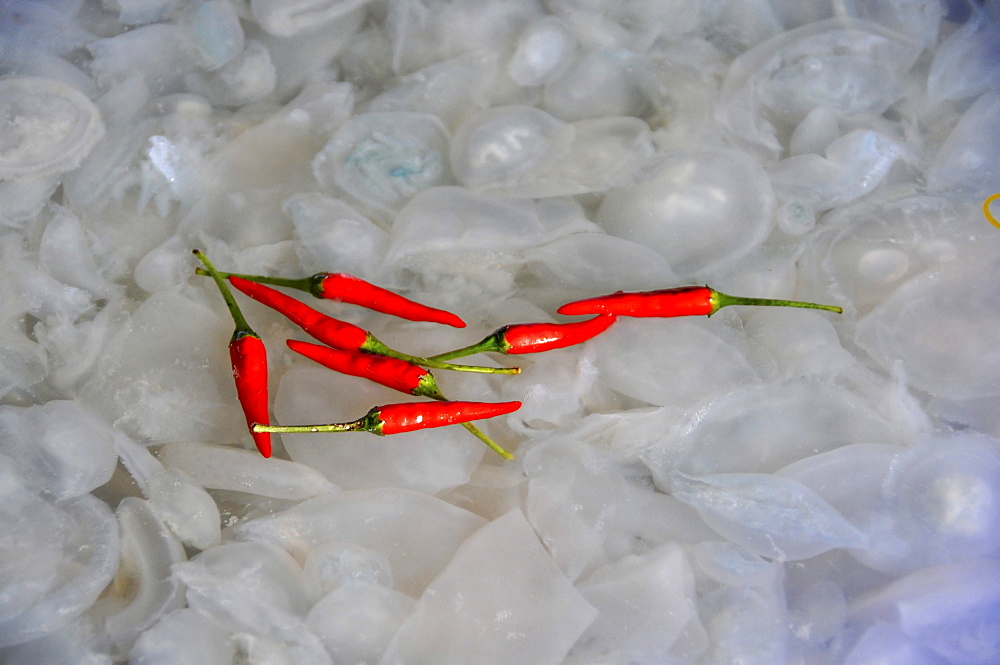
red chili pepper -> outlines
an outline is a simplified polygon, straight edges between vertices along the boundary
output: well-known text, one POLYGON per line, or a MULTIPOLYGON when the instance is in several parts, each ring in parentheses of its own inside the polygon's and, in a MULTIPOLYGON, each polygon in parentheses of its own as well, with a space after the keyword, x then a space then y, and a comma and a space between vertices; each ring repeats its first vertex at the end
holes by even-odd
POLYGON ((465 322, 453 313, 421 304, 347 273, 331 273, 321 272, 305 278, 298 279, 220 272, 224 278, 236 277, 252 282, 292 288, 308 292, 318 298, 327 299, 358 305, 376 311, 408 320, 434 322, 461 328, 466 326, 465 322))
POLYGON ((278 426, 254 425, 254 432, 299 433, 355 431, 366 431, 381 436, 414 431, 489 418, 508 414, 520 408, 521 402, 516 401, 496 403, 446 401, 393 404, 373 408, 365 416, 349 423, 297 426, 278 426))
POLYGON ((590 339, 604 331, 614 323, 616 317, 602 315, 584 321, 564 324, 545 323, 512 324, 500 328, 478 343, 443 354, 432 356, 432 359, 441 361, 484 352, 493 352, 507 354, 536 353, 578 344, 590 339))
POLYGON ((398 391, 413 395, 430 397, 436 399, 443 399, 433 376, 429 371, 409 362, 391 357, 333 348, 290 339, 286 343, 290 349, 340 373, 365 378, 398 391))
MULTIPOLYGON (((418 396, 423 396, 442 401, 447 401, 438 387, 435 379, 429 371, 409 362, 391 357, 337 349, 295 340, 286 340, 289 348, 329 368, 342 373, 369 379, 398 391, 418 396)), ((513 459, 513 455, 494 442, 483 432, 468 422, 461 425, 488 446, 492 450, 508 460, 513 459)))
POLYGON ((247 423, 259 452, 266 458, 271 457, 272 447, 270 434, 254 431, 254 424, 269 424, 266 350, 260 337, 250 328, 227 286, 205 254, 198 250, 194 250, 194 254, 198 257, 215 280, 234 320, 236 328, 229 344, 229 349, 233 375, 239 401, 244 412, 247 423))
POLYGON ((568 303, 560 307, 557 312, 564 315, 607 314, 635 317, 671 317, 701 315, 711 316, 723 307, 731 305, 778 306, 818 309, 841 313, 841 307, 798 301, 731 296, 714 290, 707 286, 702 287, 690 286, 655 291, 628 293, 622 292, 568 303))
POLYGON ((519 373, 519 368, 496 368, 449 364, 440 361, 412 356, 393 350, 362 328, 326 315, 293 298, 267 286, 232 275, 229 280, 238 290, 284 315, 311 336, 332 347, 388 356, 435 368, 469 372, 511 374, 519 373))

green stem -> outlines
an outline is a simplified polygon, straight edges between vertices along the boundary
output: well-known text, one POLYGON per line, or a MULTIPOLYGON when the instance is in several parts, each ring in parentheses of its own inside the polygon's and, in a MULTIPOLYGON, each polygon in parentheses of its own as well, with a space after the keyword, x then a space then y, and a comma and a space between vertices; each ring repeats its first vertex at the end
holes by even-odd
POLYGON ((837 313, 842 313, 842 308, 838 306, 826 305, 800 301, 733 296, 716 291, 713 291, 712 299, 714 307, 713 313, 726 306, 735 305, 762 306, 773 306, 792 307, 814 309, 829 311, 837 313))
POLYGON ((354 422, 315 425, 285 426, 254 424, 252 428, 254 432, 281 433, 306 433, 365 431, 375 433, 381 422, 377 413, 374 409, 354 422))
MULTIPOLYGON (((487 435, 470 422, 459 423, 489 448, 508 461, 514 459, 514 455, 497 444, 487 435)), ((423 395, 439 401, 449 401, 435 385, 432 391, 428 390, 421 393, 423 395)))
POLYGON ((197 249, 192 251, 205 266, 207 274, 213 278, 217 285, 222 295, 233 318, 236 326, 236 333, 245 333, 256 335, 244 317, 230 290, 221 275, 208 258, 201 250, 197 249))
POLYGON ((437 358, 426 358, 408 355, 392 349, 381 342, 370 338, 361 349, 366 352, 389 356, 422 366, 436 369, 489 374, 520 374, 520 367, 514 367, 508 368, 504 367, 500 368, 454 364, 443 362, 437 358))
POLYGON ((486 446, 505 459, 509 461, 514 459, 514 455, 504 449, 494 442, 486 434, 470 423, 466 422, 460 424, 472 434, 482 441, 486 446))
POLYGON ((471 345, 441 354, 431 356, 428 360, 439 361, 444 361, 476 354, 481 353, 490 352, 503 353, 503 352, 493 334, 481 341, 471 345))
MULTIPOLYGON (((316 275, 304 278, 294 278, 272 277, 267 276, 217 271, 222 278, 237 277, 253 282, 295 289, 311 293, 315 295, 315 289, 316 275)), ((199 268, 195 273, 203 275, 211 275, 210 271, 199 268)))

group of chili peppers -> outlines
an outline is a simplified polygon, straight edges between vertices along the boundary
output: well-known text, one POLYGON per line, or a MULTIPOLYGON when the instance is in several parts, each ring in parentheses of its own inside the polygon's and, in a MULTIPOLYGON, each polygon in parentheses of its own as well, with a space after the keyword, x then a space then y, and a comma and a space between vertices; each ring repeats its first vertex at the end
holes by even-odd
POLYGON ((818 309, 841 313, 840 307, 805 302, 730 296, 704 285, 634 293, 622 292, 564 304, 556 312, 567 315, 595 315, 583 321, 570 323, 533 323, 505 325, 475 344, 426 358, 404 354, 391 348, 360 327, 326 315, 266 284, 307 291, 316 297, 350 303, 409 320, 439 323, 461 328, 466 324, 452 313, 422 305, 348 274, 322 272, 307 278, 295 279, 218 272, 203 252, 193 250, 204 265, 196 272, 213 277, 234 319, 235 329, 229 348, 237 394, 256 446, 265 458, 271 455, 270 433, 365 431, 381 436, 454 424, 460 424, 506 460, 514 457, 470 422, 515 412, 522 404, 516 401, 492 403, 447 400, 427 368, 486 373, 517 374, 520 368, 456 365, 446 361, 484 352, 515 354, 536 353, 583 343, 609 328, 619 316, 644 317, 710 316, 723 307, 732 305, 779 306, 818 309), (426 397, 436 401, 376 406, 356 421, 320 425, 272 426, 269 421, 266 352, 260 337, 250 328, 225 281, 243 293, 279 312, 323 344, 287 340, 288 348, 335 371, 368 379, 407 394, 426 397))

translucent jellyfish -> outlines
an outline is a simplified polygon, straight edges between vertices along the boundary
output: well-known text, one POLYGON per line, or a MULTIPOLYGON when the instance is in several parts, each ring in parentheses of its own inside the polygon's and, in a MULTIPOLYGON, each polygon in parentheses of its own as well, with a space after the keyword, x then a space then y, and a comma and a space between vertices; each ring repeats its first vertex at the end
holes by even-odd
POLYGON ((524 181, 534 179, 567 154, 575 134, 571 126, 536 108, 524 106, 509 106, 488 109, 473 115, 456 130, 451 150, 451 160, 455 175, 463 185, 472 188, 502 187, 520 184, 524 181))
POLYGON ((855 130, 831 142, 826 148, 826 157, 810 153, 792 156, 773 165, 768 171, 778 199, 797 202, 819 211, 825 210, 848 203, 871 191, 881 183, 901 153, 899 146, 886 136, 872 130, 855 130))
POLYGON ((216 70, 230 61, 242 51, 244 46, 244 33, 235 9, 230 3, 219 0, 209 0, 194 6, 182 15, 181 25, 187 30, 188 36, 198 55, 201 66, 208 70, 216 70))
POLYGON ((90 607, 114 576, 119 566, 118 526, 108 506, 102 501, 88 494, 55 503, 46 501, 23 489, 12 488, 8 478, 10 466, 7 462, 0 483, 5 499, 0 514, 0 543, 4 552, 4 564, 0 569, 0 594, 5 599, 0 612, 0 648, 18 644, 46 635, 69 623, 90 607))
POLYGON ((751 253, 771 233, 775 202, 768 176, 755 160, 740 152, 719 150, 665 154, 660 164, 647 170, 638 184, 611 189, 605 197, 595 219, 608 233, 651 247, 665 256, 673 269, 682 275, 702 274, 731 263, 751 253))
POLYGON ((1000 28, 997 24, 997 20, 986 12, 977 11, 965 24, 948 36, 936 49, 927 80, 928 95, 941 99, 963 99, 985 92, 1000 81, 1000 28))
POLYGON ((65 400, 54 400, 43 404, 26 407, 0 406, 0 450, 11 456, 15 465, 23 475, 26 486, 53 499, 64 499, 85 494, 106 483, 111 477, 117 462, 110 426, 74 402, 65 400))
MULTIPOLYGON (((853 313, 863 316, 915 276, 944 267, 960 256, 973 256, 1000 251, 1000 237, 992 227, 984 221, 978 208, 941 197, 908 194, 901 197, 867 201, 863 199, 827 214, 824 218, 822 228, 810 238, 799 264, 806 296, 844 306, 848 317, 853 313)), ((843 325, 845 320, 835 320, 836 325, 843 325)))
MULTIPOLYGON (((679 456, 678 468, 694 474, 737 472, 772 473, 796 460, 854 443, 902 443, 894 425, 855 394, 832 383, 806 380, 743 385, 694 406, 665 444, 679 456)), ((649 457, 655 475, 662 483, 673 466, 664 459, 658 465, 654 456, 649 457)))
POLYGON ((511 78, 520 85, 531 86, 543 84, 559 77, 570 64, 573 51, 576 45, 576 37, 570 27, 557 17, 547 16, 528 25, 519 37, 516 50, 507 65, 507 71, 511 78))
POLYGON ((293 0, 289 2, 281 0, 251 0, 250 7, 253 15, 265 30, 274 35, 281 37, 289 37, 305 32, 314 32, 341 17, 366 5, 369 0, 293 0))
POLYGON ((934 157, 927 171, 927 184, 930 191, 953 191, 972 197, 986 197, 1000 190, 1000 169, 995 158, 1000 148, 1000 88, 983 93, 961 117, 958 123, 934 157))
POLYGON ((129 582, 113 585, 112 594, 124 586, 128 593, 126 605, 106 619, 105 629, 118 648, 127 652, 140 634, 151 627, 165 615, 183 605, 183 590, 179 580, 171 576, 171 566, 186 559, 183 546, 167 528, 146 501, 133 497, 126 497, 121 502, 116 512, 122 537, 122 570, 118 575, 129 582))
POLYGON ((996 324, 996 295, 999 284, 995 274, 978 267, 977 262, 953 262, 940 271, 933 271, 910 280, 858 323, 856 342, 878 363, 889 370, 898 362, 902 363, 910 385, 934 395, 944 396, 953 400, 973 399, 1000 395, 1000 330, 996 324))
POLYGON ((313 171, 318 181, 329 190, 342 191, 361 203, 385 215, 395 211, 421 190, 450 183, 450 170, 448 162, 449 135, 441 121, 429 114, 402 112, 373 112, 356 115, 338 130, 313 161, 313 171))
POLYGON ((106 132, 98 108, 78 90, 56 80, 33 78, 7 78, 0 83, 0 178, 39 177, 66 172, 77 168, 106 132))
POLYGON ((810 23, 780 34, 737 57, 731 64, 722 88, 716 116, 722 124, 771 159, 777 158, 781 150, 777 127, 798 124, 818 107, 827 107, 841 119, 868 113, 880 114, 902 95, 904 78, 924 47, 916 40, 871 22, 844 16, 810 23))
POLYGON ((867 537, 819 496, 797 481, 767 474, 729 473, 692 476, 677 472, 671 475, 670 492, 680 500, 694 507, 710 527, 731 541, 756 554, 785 561, 807 559, 836 548, 864 548, 868 542, 867 537))

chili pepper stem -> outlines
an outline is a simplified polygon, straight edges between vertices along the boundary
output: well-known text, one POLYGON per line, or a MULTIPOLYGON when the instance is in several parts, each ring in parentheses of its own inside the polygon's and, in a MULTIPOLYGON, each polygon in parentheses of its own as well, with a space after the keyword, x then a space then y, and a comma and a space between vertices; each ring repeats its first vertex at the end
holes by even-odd
POLYGON ((443 362, 438 357, 426 358, 408 355, 392 349, 376 339, 370 337, 363 345, 360 350, 370 353, 389 356, 415 364, 434 369, 438 369, 476 373, 497 374, 517 374, 521 372, 520 367, 500 368, 466 365, 460 365, 443 362))
POLYGON ((711 298, 713 309, 709 317, 723 307, 734 305, 761 306, 775 306, 817 309, 839 313, 843 311, 841 307, 800 301, 733 296, 713 290, 711 298))
POLYGON ((205 254, 200 249, 194 249, 193 253, 205 266, 205 273, 213 278, 217 285, 235 322, 236 330, 234 334, 234 340, 239 333, 255 334, 247 322, 235 300, 230 289, 224 280, 221 273, 216 270, 214 266, 205 254))
MULTIPOLYGON (((221 278, 227 279, 230 277, 238 277, 252 282, 290 288, 302 291, 308 292, 319 297, 316 292, 318 288, 316 276, 312 276, 304 278, 288 278, 236 273, 217 271, 221 278)), ((211 276, 210 272, 202 268, 196 268, 196 274, 211 276)))
POLYGON ((427 359, 434 361, 445 361, 477 354, 489 352, 504 353, 506 349, 503 348, 502 340, 495 333, 475 344, 441 354, 434 355, 427 359))
POLYGON ((514 455, 497 444, 487 435, 471 423, 460 423, 463 427, 476 437, 497 454, 509 461, 515 459, 514 455))
POLYGON ((317 425, 287 426, 276 426, 256 424, 252 428, 254 432, 283 433, 308 433, 364 431, 378 434, 380 422, 377 413, 370 412, 364 416, 354 421, 346 423, 336 423, 317 425))

